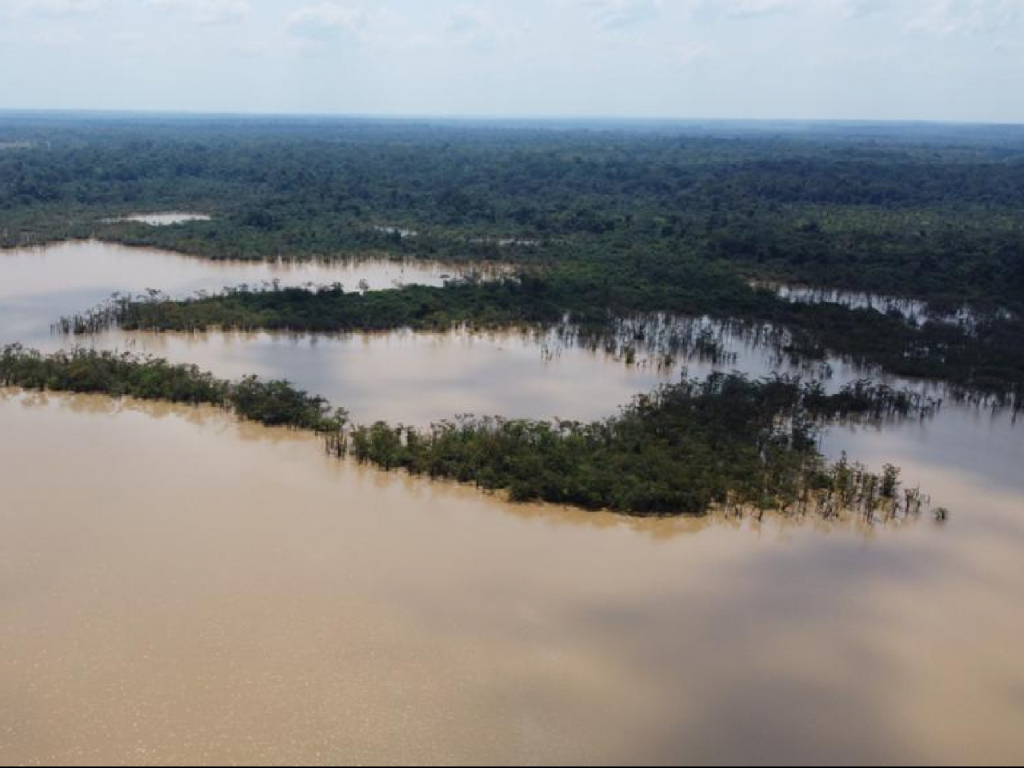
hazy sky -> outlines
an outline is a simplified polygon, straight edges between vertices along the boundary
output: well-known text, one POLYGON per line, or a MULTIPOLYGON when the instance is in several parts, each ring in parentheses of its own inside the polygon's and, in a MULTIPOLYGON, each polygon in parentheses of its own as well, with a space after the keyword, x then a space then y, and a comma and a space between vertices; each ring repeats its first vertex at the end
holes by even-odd
POLYGON ((0 108, 123 109, 241 112, 293 112, 426 115, 924 119, 1024 122, 1024 0, 391 0, 383 3, 343 0, 0 0, 0 108))

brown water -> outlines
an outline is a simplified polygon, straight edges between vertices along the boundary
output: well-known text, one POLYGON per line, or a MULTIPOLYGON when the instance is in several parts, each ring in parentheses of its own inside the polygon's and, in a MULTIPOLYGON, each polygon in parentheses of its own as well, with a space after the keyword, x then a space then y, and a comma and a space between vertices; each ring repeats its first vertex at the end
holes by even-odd
MULTIPOLYGON (((1024 600, 1024 480, 936 464, 893 441, 894 455, 958 511, 952 524, 869 530, 853 525, 663 521, 640 522, 549 507, 512 506, 459 487, 411 480, 327 459, 314 438, 235 424, 221 413, 165 407, 115 406, 105 399, 11 395, 0 401, 0 610, 0 762, 309 762, 811 762, 1018 762, 1024 754, 1024 600)), ((1007 434, 988 429, 1001 448, 1007 434)))
MULTIPOLYGON (((951 522, 872 528, 853 523, 711 520, 637 521, 552 507, 515 506, 459 486, 410 479, 328 459, 314 437, 238 424, 218 411, 5 392, 0 406, 0 763, 280 763, 863 762, 1020 763, 1024 748, 1024 426, 975 408, 947 406, 936 420, 885 427, 833 429, 823 446, 832 456, 845 449, 875 467, 890 460, 953 512, 951 522)), ((464 394, 506 372, 476 369, 477 342, 434 348, 428 336, 394 352, 409 391, 433 390, 432 410, 462 411, 464 394)), ((524 340, 519 381, 536 383, 522 401, 579 397, 610 404, 619 397, 618 365, 592 354, 609 376, 569 352, 547 363, 530 364, 524 340)), ((368 410, 403 412, 404 400, 368 396, 368 410)), ((15 304, 0 273, 0 314, 15 304)), ((213 355, 200 339, 182 355, 213 355)), ((318 346, 305 339, 302 354, 314 360, 318 346)), ((63 276, 51 273, 52 293, 59 296, 63 276)), ((739 363, 756 370, 762 359, 751 355, 739 363)))
POLYGON ((391 288, 398 284, 443 285, 445 277, 459 274, 460 267, 437 262, 374 260, 355 262, 327 261, 290 262, 232 261, 212 261, 154 249, 133 248, 96 241, 75 241, 43 247, 0 251, 0 301, 9 308, 23 305, 40 306, 58 314, 41 326, 44 333, 60 314, 84 311, 105 300, 114 292, 137 293, 154 288, 176 297, 185 297, 200 291, 213 291, 245 284, 256 286, 276 280, 285 286, 340 282, 349 290, 356 290, 360 281, 365 280, 371 289, 391 288))
POLYGON ((360 420, 388 419, 420 424, 466 412, 524 417, 596 418, 612 413, 633 396, 678 375, 678 367, 668 372, 626 366, 604 355, 577 348, 559 350, 556 358, 540 344, 517 333, 478 335, 462 333, 432 334, 395 333, 336 337, 290 336, 286 334, 126 334, 115 330, 97 337, 69 339, 53 335, 50 328, 57 319, 95 307, 116 292, 137 293, 153 287, 175 297, 247 283, 253 285, 277 279, 284 285, 341 282, 351 291, 364 279, 375 290, 398 284, 440 285, 461 268, 441 263, 376 261, 345 263, 307 263, 213 262, 160 251, 91 242, 0 252, 0 345, 17 342, 48 351, 77 344, 155 354, 179 362, 193 362, 221 377, 234 378, 250 374, 286 379, 348 408, 360 420))

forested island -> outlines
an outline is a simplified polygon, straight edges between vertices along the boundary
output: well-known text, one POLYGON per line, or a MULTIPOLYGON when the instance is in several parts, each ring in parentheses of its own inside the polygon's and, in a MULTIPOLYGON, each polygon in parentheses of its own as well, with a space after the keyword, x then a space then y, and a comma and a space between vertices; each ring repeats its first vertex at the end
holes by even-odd
POLYGON ((173 365, 164 360, 125 353, 79 349, 47 356, 15 345, 0 350, 0 386, 46 391, 96 394, 225 408, 246 421, 313 431, 324 437, 327 451, 340 457, 349 455, 384 469, 475 484, 478 488, 507 492, 513 501, 543 501, 638 515, 703 515, 717 509, 777 510, 790 515, 814 514, 829 518, 853 512, 869 520, 914 518, 927 508, 928 500, 918 489, 902 488, 896 466, 875 474, 845 459, 829 466, 817 449, 821 428, 833 420, 857 419, 872 422, 892 419, 929 417, 939 405, 926 397, 862 381, 829 396, 820 385, 783 377, 752 381, 738 374, 715 374, 705 381, 686 380, 635 399, 616 416, 591 424, 467 417, 436 423, 426 430, 380 422, 367 426, 349 424, 348 413, 283 381, 263 381, 251 376, 237 382, 222 381, 192 365, 173 365))
MULTIPOLYGON (((189 298, 119 296, 107 305, 54 321, 59 332, 80 336, 116 326, 127 331, 269 330, 305 333, 565 327, 589 339, 611 339, 626 359, 645 339, 645 317, 704 318, 741 325, 788 359, 808 363, 840 357, 865 370, 942 383, 955 395, 1024 408, 1024 130, 1012 127, 790 124, 557 124, 303 119, 62 116, 20 114, 0 125, 0 246, 13 247, 88 237, 221 260, 439 259, 501 266, 496 277, 370 292, 343 286, 236 288, 189 298), (894 309, 787 301, 766 285, 780 284, 866 292, 925 304, 923 316, 909 319, 894 309), (127 219, 130 213, 188 210, 209 217, 158 227, 127 219)), ((228 382, 161 361, 79 351, 47 358, 17 347, 4 352, 3 381, 9 385, 214 404, 256 421, 323 432, 332 450, 383 466, 508 491, 513 499, 550 501, 638 514, 702 513, 721 505, 796 508, 876 507, 880 487, 890 499, 893 479, 824 464, 814 445, 818 429, 833 418, 927 414, 933 405, 867 382, 829 397, 816 384, 718 375, 703 383, 686 380, 626 405, 618 416, 593 424, 467 419, 419 431, 396 425, 351 426, 343 413, 283 382, 228 382)), ((712 339, 676 336, 661 353, 722 355, 712 339)))

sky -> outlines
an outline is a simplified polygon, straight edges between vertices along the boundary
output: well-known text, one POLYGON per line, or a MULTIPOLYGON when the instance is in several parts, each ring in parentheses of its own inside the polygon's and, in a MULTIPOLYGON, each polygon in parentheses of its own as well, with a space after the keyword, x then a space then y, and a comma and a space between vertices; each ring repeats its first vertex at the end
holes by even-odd
POLYGON ((0 109, 64 109, 431 116, 905 120, 1024 123, 1024 0, 388 0, 0 0, 0 109))

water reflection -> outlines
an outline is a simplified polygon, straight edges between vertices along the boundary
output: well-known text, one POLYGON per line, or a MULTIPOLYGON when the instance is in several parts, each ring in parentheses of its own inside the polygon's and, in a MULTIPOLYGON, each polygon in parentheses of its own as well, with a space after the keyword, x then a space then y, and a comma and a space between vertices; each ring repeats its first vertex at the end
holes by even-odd
MULTIPOLYGON (((931 306, 923 301, 882 294, 776 283, 759 281, 752 283, 752 287, 768 289, 786 301, 804 304, 835 304, 852 309, 867 309, 900 317, 918 326, 927 322, 937 322, 974 329, 979 315, 968 306, 931 306)), ((1013 313, 1005 309, 988 313, 992 318, 1008 320, 1013 318, 1013 313)))
POLYGON ((152 226, 169 226, 193 222, 209 221, 213 219, 208 214, 180 212, 166 212, 164 213, 140 213, 129 215, 115 221, 133 222, 146 224, 152 226))

